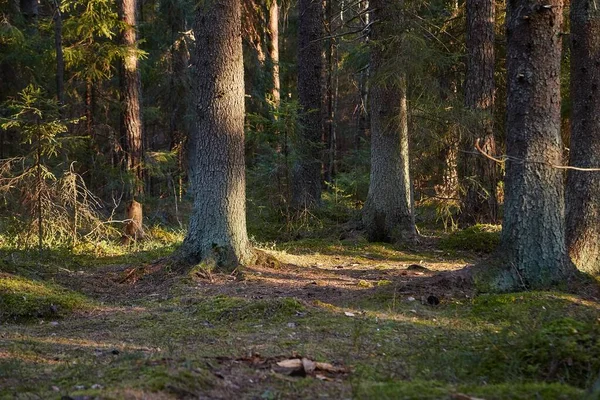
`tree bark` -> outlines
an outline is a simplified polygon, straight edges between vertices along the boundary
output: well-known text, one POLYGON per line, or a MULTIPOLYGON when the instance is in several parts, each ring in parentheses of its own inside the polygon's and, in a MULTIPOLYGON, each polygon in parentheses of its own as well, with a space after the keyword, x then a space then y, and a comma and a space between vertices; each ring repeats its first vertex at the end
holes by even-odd
POLYGON ((507 36, 508 42, 507 55, 508 87, 507 110, 507 154, 505 188, 505 205, 501 243, 496 255, 498 263, 495 268, 486 268, 485 273, 476 277, 475 282, 482 290, 501 291, 515 291, 533 288, 544 288, 567 279, 574 269, 567 261, 565 244, 564 203, 564 187, 562 171, 551 166, 562 163, 562 145, 560 131, 560 104, 561 30, 563 7, 562 0, 512 0, 507 3, 507 36))
POLYGON ((416 237, 416 230, 414 217, 409 163, 408 115, 405 76, 387 78, 383 83, 382 71, 392 61, 392 51, 399 51, 384 43, 401 25, 402 21, 397 17, 398 13, 394 8, 394 0, 373 0, 371 3, 374 23, 372 28, 371 71, 375 78, 371 90, 371 167, 369 191, 363 211, 363 222, 370 241, 412 242, 416 237))
POLYGON ((268 28, 268 33, 269 37, 268 44, 268 51, 271 64, 271 85, 272 83, 271 93, 273 104, 276 109, 279 108, 280 102, 280 79, 279 56, 279 7, 276 0, 269 0, 271 1, 269 9, 268 28))
POLYGON ((494 40, 495 0, 466 0, 466 13, 467 27, 466 34, 467 60, 467 70, 465 80, 465 107, 475 113, 476 121, 473 132, 462 139, 462 149, 460 161, 461 184, 463 188, 461 199, 461 212, 460 219, 463 224, 488 223, 496 223, 498 216, 498 208, 496 192, 498 180, 497 164, 475 153, 474 144, 478 138, 485 152, 492 154, 496 152, 495 140, 493 130, 493 112, 495 93, 494 75, 495 63, 494 40))
MULTIPOLYGON (((571 128, 570 165, 575 167, 594 168, 600 167, 600 97, 598 91, 600 84, 600 13, 591 0, 572 0, 571 5, 571 93, 572 109, 571 128)), ((574 265, 582 271, 594 274, 600 274, 600 172, 589 172, 568 170, 566 199, 567 205, 567 219, 567 250, 574 265)))
POLYGON ((323 111, 323 81, 322 40, 324 35, 323 24, 323 3, 319 0, 299 0, 298 55, 298 92, 300 105, 302 109, 300 115, 297 150, 297 159, 293 168, 292 185, 292 206, 298 209, 311 208, 320 203, 321 195, 321 163, 320 156, 323 145, 322 141, 324 128, 323 111))
POLYGON ((141 113, 141 78, 138 66, 138 59, 136 37, 136 18, 137 0, 121 0, 120 5, 121 17, 126 26, 122 33, 122 42, 127 51, 121 66, 121 133, 122 143, 125 154, 125 170, 133 176, 134 181, 128 191, 128 205, 126 211, 126 219, 131 220, 126 224, 125 231, 126 238, 142 238, 144 234, 142 222, 143 218, 142 205, 137 201, 144 192, 143 167, 143 127, 141 113))
POLYGON ((255 255, 247 238, 245 199, 244 126, 244 87, 240 0, 207 0, 197 7, 194 29, 196 45, 192 61, 194 83, 195 115, 194 128, 189 143, 190 184, 194 199, 194 206, 187 235, 181 250, 182 255, 192 263, 204 262, 221 269, 229 269, 253 262, 255 255))

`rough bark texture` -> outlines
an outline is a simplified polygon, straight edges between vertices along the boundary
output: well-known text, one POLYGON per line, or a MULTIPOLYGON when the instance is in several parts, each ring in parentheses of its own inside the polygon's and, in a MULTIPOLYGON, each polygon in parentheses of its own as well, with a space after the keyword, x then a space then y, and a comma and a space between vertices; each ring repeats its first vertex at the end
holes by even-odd
POLYGON ((142 207, 135 204, 137 199, 143 194, 143 140, 141 110, 141 80, 138 62, 136 35, 136 0, 121 0, 120 5, 121 16, 126 26, 122 33, 122 44, 127 47, 128 51, 122 63, 121 70, 121 132, 122 144, 125 154, 125 169, 133 175, 135 180, 127 195, 129 203, 125 218, 130 220, 125 229, 125 233, 137 238, 144 237, 142 224, 135 222, 142 219, 142 207), (134 231, 134 235, 129 234, 134 231))
POLYGON ((293 169, 292 184, 292 205, 296 208, 310 208, 320 203, 321 193, 321 163, 320 159, 324 126, 323 119, 323 82, 322 39, 324 35, 323 24, 323 3, 319 0, 299 0, 298 55, 298 94, 301 107, 300 122, 297 150, 297 159, 293 169))
POLYGON ((564 280, 572 271, 566 257, 564 215, 564 188, 562 172, 550 165, 562 164, 562 146, 560 132, 560 94, 561 30, 563 5, 561 0, 510 0, 508 4, 507 23, 508 50, 507 55, 508 84, 507 115, 507 149, 505 205, 501 245, 496 255, 499 265, 476 278, 476 282, 483 290, 504 291, 522 290, 526 288, 542 288, 564 280))
POLYGON ((280 102, 280 79, 279 56, 279 7, 276 0, 272 0, 269 9, 268 27, 269 41, 269 56, 271 64, 271 77, 272 83, 271 94, 274 106, 278 109, 280 102))
POLYGON ((375 78, 371 90, 370 104, 371 108, 371 167, 369 192, 363 211, 363 222, 370 240, 379 241, 405 242, 414 240, 416 235, 409 168, 408 117, 405 77, 393 77, 386 82, 382 82, 381 71, 389 61, 391 49, 382 42, 390 37, 401 22, 397 16, 398 10, 393 9, 394 2, 390 0, 373 0, 371 4, 374 23, 371 37, 374 44, 371 51, 371 71, 375 78))
POLYGON ((498 209, 496 191, 498 180, 497 164, 475 153, 474 144, 478 138, 485 152, 494 154, 496 149, 493 131, 493 111, 495 91, 494 78, 495 61, 494 42, 494 23, 495 15, 494 0, 466 0, 466 7, 467 33, 466 37, 467 57, 467 70, 465 80, 465 106, 476 113, 477 122, 472 133, 462 139, 462 149, 460 161, 461 184, 463 188, 461 199, 461 222, 465 224, 484 223, 493 223, 497 221, 498 209))
POLYGON ((244 87, 240 0, 207 0, 197 7, 194 29, 196 45, 192 60, 194 91, 195 124, 189 143, 190 184, 194 199, 194 207, 187 236, 181 250, 187 261, 208 263, 218 268, 229 269, 252 262, 255 256, 248 241, 246 226, 244 142, 244 87))
MULTIPOLYGON (((571 5, 571 98, 573 102, 571 124, 570 165, 577 167, 596 168, 600 166, 600 14, 593 0, 572 0, 571 5)), ((588 172, 569 170, 568 174, 566 199, 567 203, 567 249, 571 259, 578 269, 589 273, 600 274, 600 172, 588 172)))

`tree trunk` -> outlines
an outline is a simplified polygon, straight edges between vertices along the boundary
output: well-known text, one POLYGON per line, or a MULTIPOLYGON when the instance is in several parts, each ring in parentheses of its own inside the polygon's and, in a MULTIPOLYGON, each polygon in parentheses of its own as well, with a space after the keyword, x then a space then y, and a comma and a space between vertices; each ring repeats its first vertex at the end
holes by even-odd
MULTIPOLYGON (((357 119, 356 126, 357 127, 354 139, 354 149, 357 154, 360 149, 362 141, 367 137, 367 133, 369 126, 369 115, 368 111, 369 89, 368 83, 370 66, 366 65, 360 70, 358 78, 358 105, 356 111, 355 111, 357 119)), ((361 19, 361 26, 364 30, 369 26, 370 20, 369 5, 369 0, 362 0, 359 5, 360 12, 364 13, 361 19)), ((362 42, 369 43, 366 35, 362 42)))
POLYGON ((194 130, 189 141, 190 184, 194 199, 194 207, 187 236, 181 250, 182 255, 194 263, 202 262, 221 269, 229 269, 252 262, 255 256, 248 239, 246 227, 244 141, 244 87, 240 0, 207 0, 198 7, 194 29, 196 48, 192 60, 194 81, 195 117, 194 130))
POLYGON ((332 0, 325 0, 325 25, 326 29, 325 34, 329 37, 326 41, 326 50, 323 58, 325 63, 324 72, 324 99, 323 104, 324 126, 324 138, 323 143, 325 147, 323 154, 323 181, 332 183, 335 172, 335 144, 336 140, 335 121, 335 95, 334 72, 334 67, 337 62, 335 53, 336 41, 332 36, 335 30, 334 21, 335 17, 332 0))
MULTIPOLYGON (((570 160, 570 166, 589 168, 600 167, 600 97, 598 91, 600 83, 600 12, 591 0, 572 0, 571 5, 571 94, 572 106, 570 160)), ((575 266, 582 271, 594 274, 600 274, 600 172, 591 172, 568 170, 566 199, 567 205, 567 231, 567 250, 575 266)))
POLYGON ((401 22, 395 9, 393 0, 371 0, 374 24, 372 30, 371 71, 375 79, 371 88, 371 167, 369 191, 363 211, 363 221, 370 241, 412 242, 416 237, 416 233, 409 168, 408 125, 408 115, 405 77, 392 77, 383 82, 380 75, 384 67, 390 63, 392 52, 397 50, 384 45, 379 41, 388 39, 391 33, 396 32, 401 22))
MULTIPOLYGON (((57 100, 60 107, 64 106, 65 102, 64 93, 64 74, 65 68, 62 43, 62 13, 60 9, 61 2, 60 0, 56 0, 54 13, 55 45, 57 69, 56 76, 57 96, 57 100)), ((58 111, 62 115, 62 109, 58 111)))
POLYGON ((322 105, 323 101, 323 84, 322 39, 324 35, 323 24, 323 3, 318 0, 299 0, 298 57, 298 94, 301 108, 297 150, 297 159, 293 169, 292 186, 292 206, 298 209, 305 208, 310 208, 320 203, 321 193, 321 163, 320 156, 323 145, 322 141, 324 126, 322 105))
POLYGON ((268 27, 269 41, 269 56, 271 64, 271 77, 272 83, 271 93, 273 104, 276 109, 279 108, 280 102, 280 79, 279 56, 279 7, 276 0, 272 0, 269 9, 268 27))
POLYGON ((125 170, 133 176, 134 181, 128 191, 128 199, 129 203, 126 210, 126 219, 131 220, 125 226, 125 236, 129 238, 140 238, 144 237, 142 206, 137 200, 142 196, 144 191, 143 168, 143 139, 141 111, 141 80, 138 62, 136 35, 136 18, 137 0, 120 0, 121 16, 126 26, 122 34, 122 41, 127 50, 121 68, 121 134, 125 156, 125 170))
POLYGON ((482 266, 482 275, 475 275, 475 282, 483 291, 513 291, 534 288, 544 288, 564 280, 574 271, 566 259, 564 213, 564 185, 562 172, 551 165, 562 164, 562 145, 560 131, 560 104, 561 30, 563 7, 562 0, 512 0, 507 3, 507 65, 508 77, 507 120, 507 154, 505 188, 505 205, 501 243, 496 256, 499 264, 494 268, 482 266))
POLYGON ((476 122, 472 134, 466 134, 462 141, 462 150, 460 160, 460 168, 463 191, 461 198, 461 210, 460 221, 465 224, 486 223, 497 222, 498 210, 496 191, 498 179, 497 166, 494 162, 480 155, 475 154, 474 143, 478 139, 487 153, 494 154, 496 149, 493 131, 493 110, 495 93, 494 76, 495 63, 494 38, 495 4, 494 0, 466 0, 467 35, 466 39, 467 55, 467 70, 465 80, 465 104, 466 108, 476 113, 476 122))

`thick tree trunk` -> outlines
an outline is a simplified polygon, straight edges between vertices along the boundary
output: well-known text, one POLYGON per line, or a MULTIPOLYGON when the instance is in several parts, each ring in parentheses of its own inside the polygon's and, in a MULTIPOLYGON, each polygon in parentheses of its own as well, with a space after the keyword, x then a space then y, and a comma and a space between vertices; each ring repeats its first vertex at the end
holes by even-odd
POLYGON ((466 134, 462 141, 462 150, 460 160, 460 172, 463 190, 461 198, 461 222, 465 224, 484 223, 493 223, 497 221, 498 209, 496 192, 498 180, 497 165, 492 161, 474 153, 474 143, 478 139, 487 153, 494 154, 496 149, 493 131, 493 110, 495 93, 494 76, 495 63, 494 38, 495 4, 494 0, 466 0, 467 35, 466 39, 467 55, 467 71, 465 81, 465 104, 466 108, 476 112, 477 123, 472 134, 466 134))
POLYGON ((125 169, 133 175, 134 181, 129 189, 128 198, 129 203, 126 210, 126 219, 130 220, 125 227, 125 236, 129 238, 140 238, 144 237, 142 206, 137 200, 142 196, 144 191, 143 168, 143 128, 141 114, 141 80, 138 62, 136 35, 136 18, 137 0, 120 0, 121 16, 126 26, 122 34, 123 45, 127 48, 127 52, 122 63, 121 72, 121 134, 125 156, 125 169))
POLYGON ((196 45, 192 61, 194 82, 195 116, 194 130, 189 141, 189 157, 191 190, 194 196, 194 207, 187 236, 180 253, 193 263, 202 262, 217 268, 228 269, 253 262, 255 255, 248 240, 246 227, 244 141, 244 87, 240 0, 207 0, 198 6, 194 30, 196 45))
POLYGON ((279 7, 276 0, 272 0, 269 8, 268 29, 269 38, 268 43, 269 57, 271 64, 271 85, 272 83, 271 93, 273 104, 276 109, 279 108, 280 102, 280 79, 279 56, 279 7))
POLYGON ((417 237, 414 217, 411 184, 409 169, 408 116, 405 77, 393 77, 382 83, 381 70, 390 62, 391 52, 399 49, 391 49, 380 42, 388 39, 391 32, 397 31, 400 20, 393 0, 372 0, 371 4, 375 23, 372 28, 371 71, 375 78, 371 91, 371 167, 369 192, 363 211, 363 221, 370 241, 411 242, 417 237))
POLYGON ((292 206, 299 209, 304 208, 310 208, 320 203, 321 193, 321 163, 320 156, 323 145, 322 141, 324 128, 322 107, 323 103, 323 82, 322 39, 324 35, 323 24, 323 3, 319 0, 299 0, 298 57, 298 92, 301 111, 297 150, 297 159, 293 169, 292 186, 292 206))
MULTIPOLYGON (((600 12, 592 0, 572 0, 571 5, 571 97, 573 105, 571 123, 570 163, 573 167, 596 168, 600 166, 600 98, 598 90, 600 85, 600 12)), ((566 198, 567 206, 567 250, 575 266, 582 271, 594 274, 600 274, 600 172, 569 170, 568 174, 566 198)))
POLYGON ((560 104, 561 30, 563 7, 562 0, 513 0, 508 2, 507 29, 508 46, 507 53, 508 87, 507 110, 507 153, 505 189, 505 206, 501 244, 496 254, 498 265, 494 268, 482 266, 482 274, 474 276, 476 283, 482 290, 509 291, 548 287, 567 278, 574 270, 567 261, 565 244, 564 205, 564 185, 562 172, 551 165, 562 164, 562 145, 560 131, 560 104))

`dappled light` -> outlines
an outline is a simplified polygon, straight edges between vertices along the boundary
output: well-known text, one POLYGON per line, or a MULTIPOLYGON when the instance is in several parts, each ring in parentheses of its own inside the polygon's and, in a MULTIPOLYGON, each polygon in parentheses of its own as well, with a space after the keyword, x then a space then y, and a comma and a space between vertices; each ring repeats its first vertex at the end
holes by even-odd
POLYGON ((456 400, 600 400, 600 59, 600 15, 593 0, 467 0, 463 1, 339 0, 0 0, 0 399, 123 400, 225 399, 456 400))

